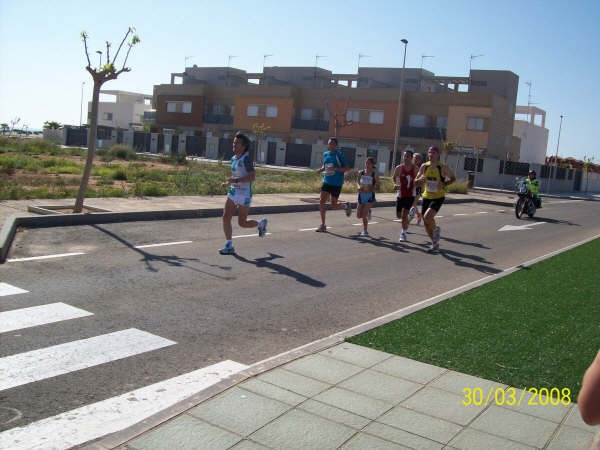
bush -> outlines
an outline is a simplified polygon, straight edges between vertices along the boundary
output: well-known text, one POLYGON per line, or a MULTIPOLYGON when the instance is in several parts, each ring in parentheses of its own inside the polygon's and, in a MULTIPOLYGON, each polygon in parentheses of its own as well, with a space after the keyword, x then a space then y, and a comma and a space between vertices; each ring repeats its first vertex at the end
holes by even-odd
POLYGON ((149 183, 151 184, 146 184, 142 186, 142 195, 145 196, 166 196, 167 192, 162 187, 155 183, 149 183))
POLYGON ((119 167, 114 172, 112 176, 113 180, 126 181, 127 179, 127 172, 125 168, 119 167))
POLYGON ((110 147, 108 152, 114 159, 129 160, 136 160, 138 156, 134 150, 126 146, 120 145, 115 145, 110 147))
POLYGON ((468 193, 469 181, 467 180, 456 180, 455 182, 447 186, 445 190, 449 193, 453 193, 466 194, 468 193))

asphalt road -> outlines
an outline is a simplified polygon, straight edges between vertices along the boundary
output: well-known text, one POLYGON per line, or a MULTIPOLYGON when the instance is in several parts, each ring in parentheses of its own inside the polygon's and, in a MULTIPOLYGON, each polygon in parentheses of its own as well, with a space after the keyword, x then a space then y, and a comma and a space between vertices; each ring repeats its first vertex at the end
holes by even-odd
MULTIPOLYGON (((429 254, 423 227, 411 226, 407 243, 398 243, 400 224, 394 221, 394 208, 375 208, 369 238, 357 237, 362 227, 356 217, 346 218, 342 211, 328 212, 328 234, 310 231, 319 224, 318 212, 269 215, 269 235, 263 239, 253 236, 234 238, 237 256, 220 256, 217 251, 224 243, 220 219, 198 219, 23 230, 17 234, 7 263, 0 267, 0 281, 28 291, 22 294, 0 296, 0 312, 59 302, 90 312, 87 316, 1 333, 0 360, 26 352, 133 328, 176 343, 160 348, 28 383, 0 390, 0 432, 226 360, 250 364, 380 316, 572 244, 600 233, 600 203, 568 200, 547 200, 535 219, 517 220, 511 208, 472 203, 443 206, 438 221, 442 229, 441 254, 429 254), (32 257, 69 253, 81 254, 41 260, 19 260, 32 257), (521 230, 499 231, 504 225, 529 226, 521 230), (140 248, 136 246, 184 241, 178 244, 140 248)), ((255 234, 255 229, 243 230, 234 223, 234 237, 255 234)))

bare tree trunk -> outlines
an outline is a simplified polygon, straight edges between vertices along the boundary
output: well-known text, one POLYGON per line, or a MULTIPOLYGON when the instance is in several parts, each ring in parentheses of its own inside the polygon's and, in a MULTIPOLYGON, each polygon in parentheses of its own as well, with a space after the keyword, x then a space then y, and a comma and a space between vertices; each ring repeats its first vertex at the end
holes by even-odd
POLYGON ((73 212, 74 213, 80 213, 82 212, 85 195, 88 185, 92 167, 95 150, 97 125, 98 121, 99 96, 101 85, 96 79, 94 81, 91 116, 90 121, 90 130, 88 140, 88 150, 86 162, 73 212))

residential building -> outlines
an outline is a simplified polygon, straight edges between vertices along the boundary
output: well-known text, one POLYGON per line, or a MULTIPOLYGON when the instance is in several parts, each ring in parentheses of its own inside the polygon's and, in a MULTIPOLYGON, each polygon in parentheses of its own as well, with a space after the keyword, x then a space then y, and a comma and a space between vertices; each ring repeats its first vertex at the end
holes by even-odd
MULTIPOLYGON (((200 68, 196 66, 171 75, 171 84, 154 85, 153 104, 156 110, 155 128, 175 129, 182 134, 225 137, 240 129, 250 133, 254 124, 264 124, 270 127, 267 133, 269 139, 299 144, 324 143, 329 135, 337 135, 341 146, 347 148, 364 148, 369 156, 375 156, 389 165, 392 159, 400 82, 402 69, 361 67, 357 74, 335 74, 319 67, 265 67, 263 73, 249 73, 233 68, 200 68)), ((457 153, 472 154, 477 150, 482 156, 504 159, 509 155, 516 161, 520 157, 520 140, 513 133, 518 83, 518 76, 509 71, 472 70, 469 77, 438 76, 423 69, 405 68, 400 133, 398 139, 399 151, 408 146, 417 151, 424 151, 431 145, 441 146, 445 142, 452 142, 457 153)))
MULTIPOLYGON (((152 110, 152 96, 146 94, 116 90, 101 90, 100 93, 103 97, 110 96, 114 97, 114 101, 100 101, 98 113, 98 125, 116 128, 129 129, 134 126, 142 126, 144 119, 144 112, 152 110)), ((92 102, 88 102, 88 124, 91 114, 92 106, 92 102)))
POLYGON ((516 114, 519 116, 527 116, 525 120, 519 118, 515 118, 513 135, 521 139, 520 156, 519 161, 540 164, 545 164, 546 159, 549 130, 545 127, 546 111, 532 106, 516 106, 516 114), (538 118, 540 119, 538 124, 538 118))

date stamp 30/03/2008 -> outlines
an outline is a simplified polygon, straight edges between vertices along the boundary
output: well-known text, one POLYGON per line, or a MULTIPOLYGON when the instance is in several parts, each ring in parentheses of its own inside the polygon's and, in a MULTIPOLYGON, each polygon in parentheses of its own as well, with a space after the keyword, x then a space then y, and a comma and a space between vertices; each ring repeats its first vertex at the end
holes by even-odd
POLYGON ((510 387, 506 388, 498 387, 496 388, 492 387, 485 392, 480 388, 472 388, 463 388, 464 397, 462 402, 464 406, 469 406, 473 405, 478 406, 482 405, 486 406, 491 403, 501 406, 505 405, 509 406, 525 404, 534 406, 563 405, 571 405, 571 392, 569 388, 560 389, 555 387, 550 389, 546 388, 526 388, 518 392, 516 388, 510 387), (525 398, 526 393, 532 394, 525 398))

